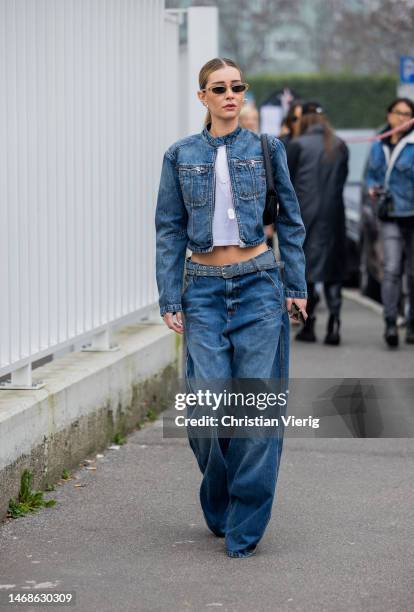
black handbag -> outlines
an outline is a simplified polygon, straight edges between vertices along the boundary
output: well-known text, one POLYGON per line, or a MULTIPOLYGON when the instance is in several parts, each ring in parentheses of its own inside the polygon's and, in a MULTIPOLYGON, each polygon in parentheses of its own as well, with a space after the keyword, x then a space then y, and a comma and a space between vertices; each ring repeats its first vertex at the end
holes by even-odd
POLYGON ((392 168, 389 158, 388 160, 387 168, 384 180, 384 185, 376 190, 376 196, 375 200, 377 217, 382 221, 388 220, 394 211, 394 204, 393 197, 388 188, 390 176, 392 168))
POLYGON ((376 192, 376 209, 377 215, 380 220, 384 221, 389 220, 390 214, 394 212, 394 203, 393 198, 390 192, 386 189, 378 189, 376 192))
POLYGON ((263 215, 263 224, 268 225, 276 223, 276 220, 279 213, 279 203, 276 189, 275 189, 272 165, 269 151, 268 140, 266 134, 261 134, 261 142, 264 162, 266 177, 266 200, 263 215))

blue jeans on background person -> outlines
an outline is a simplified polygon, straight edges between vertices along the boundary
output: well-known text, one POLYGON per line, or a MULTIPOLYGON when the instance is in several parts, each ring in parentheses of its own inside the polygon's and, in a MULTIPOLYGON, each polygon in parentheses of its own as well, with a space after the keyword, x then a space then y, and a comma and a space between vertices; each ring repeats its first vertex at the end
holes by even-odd
MULTIPOLYGON (((289 321, 280 264, 276 261, 273 251, 269 250, 247 261, 223 266, 209 266, 185 260, 185 287, 182 297, 185 346, 185 375, 187 391, 196 392, 191 383, 192 379, 208 380, 257 378, 283 380, 287 389, 289 356, 289 321)), ((187 429, 190 444, 203 475, 200 491, 200 501, 207 525, 214 534, 225 538, 227 553, 229 557, 245 557, 254 554, 256 545, 261 538, 270 519, 283 444, 283 428, 278 428, 273 437, 223 438, 214 433, 209 437, 196 437, 187 429)))

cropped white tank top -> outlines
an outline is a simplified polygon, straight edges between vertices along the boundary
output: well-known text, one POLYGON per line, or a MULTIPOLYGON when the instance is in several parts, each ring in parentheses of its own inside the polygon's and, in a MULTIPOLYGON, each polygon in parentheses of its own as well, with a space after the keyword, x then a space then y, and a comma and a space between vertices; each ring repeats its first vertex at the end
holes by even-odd
POLYGON ((215 193, 215 206, 213 220, 213 246, 232 245, 240 245, 240 239, 237 221, 233 205, 230 180, 226 150, 226 146, 224 145, 218 147, 215 165, 216 182, 215 193))

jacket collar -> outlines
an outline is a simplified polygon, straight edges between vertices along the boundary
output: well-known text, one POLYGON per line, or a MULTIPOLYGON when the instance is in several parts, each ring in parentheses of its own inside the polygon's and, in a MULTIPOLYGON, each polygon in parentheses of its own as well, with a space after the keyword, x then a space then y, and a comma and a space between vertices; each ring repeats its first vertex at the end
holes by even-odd
POLYGON ((408 144, 414 144, 414 130, 412 130, 397 143, 392 152, 391 155, 389 149, 384 142, 382 146, 387 165, 387 169, 385 179, 385 184, 387 184, 392 170, 395 164, 397 159, 404 147, 408 144))
MULTIPOLYGON (((405 144, 413 144, 414 142, 414 125, 412 125, 409 130, 400 140, 397 144, 398 144, 403 141, 404 141, 405 144)), ((391 127, 388 123, 384 128, 379 131, 379 134, 382 134, 392 129, 391 128, 391 127)), ((388 144, 390 141, 390 136, 389 136, 381 140, 384 144, 388 144)))
POLYGON ((407 144, 414 144, 414 129, 412 129, 406 136, 401 139, 402 140, 404 140, 404 143, 407 144))
POLYGON ((201 133, 203 138, 212 146, 217 147, 224 145, 233 143, 241 131, 242 128, 238 125, 235 130, 223 136, 215 138, 212 136, 206 126, 205 126, 201 133))

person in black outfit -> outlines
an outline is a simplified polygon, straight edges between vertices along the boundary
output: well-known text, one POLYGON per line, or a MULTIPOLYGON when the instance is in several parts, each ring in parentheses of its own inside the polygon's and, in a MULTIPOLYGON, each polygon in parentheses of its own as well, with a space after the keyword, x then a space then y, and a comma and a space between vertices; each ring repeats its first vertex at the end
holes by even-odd
POLYGON ((314 313, 319 298, 315 289, 315 283, 323 282, 326 301, 330 313, 324 343, 337 346, 340 342, 340 314, 342 301, 341 290, 345 269, 346 253, 345 212, 343 198, 343 191, 348 173, 348 149, 344 142, 335 135, 321 106, 316 101, 303 104, 300 122, 300 136, 292 139, 287 146, 287 155, 290 174, 300 205, 303 220, 306 230, 304 248, 306 260, 306 275, 308 294, 308 319, 296 337, 300 341, 316 342, 314 329, 316 318, 314 313))

